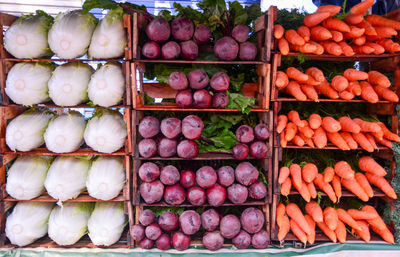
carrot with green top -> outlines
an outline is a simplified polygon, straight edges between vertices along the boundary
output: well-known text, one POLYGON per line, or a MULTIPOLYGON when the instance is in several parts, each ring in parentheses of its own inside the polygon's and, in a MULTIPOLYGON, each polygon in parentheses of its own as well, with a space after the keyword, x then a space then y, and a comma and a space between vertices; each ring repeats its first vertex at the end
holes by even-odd
POLYGON ((314 184, 324 192, 325 192, 332 202, 336 203, 337 202, 337 198, 335 193, 332 187, 329 183, 325 183, 323 179, 323 175, 321 174, 317 174, 317 175, 313 182, 314 182, 314 184))
POLYGON ((290 174, 293 180, 293 184, 296 184, 296 187, 301 187, 302 183, 303 183, 302 178, 301 169, 300 165, 296 164, 293 164, 289 166, 290 174))
POLYGON ((305 182, 309 183, 313 181, 318 173, 318 169, 316 165, 312 163, 308 163, 304 165, 301 171, 302 177, 305 182))
POLYGON ((374 194, 373 190, 367 178, 363 173, 359 172, 355 174, 355 178, 356 180, 364 190, 369 197, 371 198, 375 195, 374 194))
POLYGON ((287 116, 282 114, 278 116, 277 127, 277 131, 279 135, 280 133, 285 129, 288 122, 288 120, 287 116))
POLYGON ((344 223, 350 226, 351 228, 360 230, 361 228, 356 221, 357 220, 354 220, 352 216, 347 213, 344 209, 340 208, 339 208, 336 210, 338 215, 339 220, 340 220, 344 223))
POLYGON ((320 126, 321 128, 322 123, 322 119, 320 115, 316 114, 311 114, 309 117, 308 122, 311 129, 315 130, 319 128, 320 126))
POLYGON ((314 129, 313 141, 317 148, 321 148, 319 149, 326 147, 327 143, 327 136, 325 130, 321 127, 320 127, 315 130, 314 129))
POLYGON ((332 133, 337 132, 341 130, 341 127, 340 122, 333 118, 334 117, 327 116, 322 119, 322 128, 326 131, 332 133))
POLYGON ((341 196, 342 198, 342 194, 341 181, 340 183, 341 179, 340 180, 339 176, 335 175, 332 180, 332 186, 337 197, 338 201, 340 201, 341 196))
POLYGON ((380 189, 389 197, 393 199, 397 199, 397 195, 393 188, 387 180, 383 177, 375 175, 370 173, 366 173, 365 175, 370 183, 374 185, 380 189))
POLYGON ((362 132, 358 133, 354 133, 352 134, 353 138, 357 143, 360 147, 368 152, 373 152, 374 150, 374 148, 366 137, 362 132))
POLYGON ((326 183, 330 183, 333 179, 334 175, 335 177, 335 172, 334 168, 330 167, 326 167, 323 173, 324 178, 324 182, 326 183))
POLYGON ((343 186, 344 187, 355 195, 363 201, 366 202, 370 199, 364 190, 357 181, 353 178, 351 179, 342 179, 341 182, 343 186))
POLYGON ((351 150, 354 150, 358 148, 358 144, 357 143, 354 139, 352 135, 348 132, 343 131, 341 132, 340 133, 341 137, 344 139, 351 150))
POLYGON ((274 27, 274 36, 276 39, 280 39, 282 38, 284 34, 284 30, 283 26, 279 24, 275 24, 274 27))
POLYGON ((294 138, 297 133, 297 126, 292 122, 288 122, 290 123, 287 123, 285 131, 285 138, 287 142, 289 142, 294 138))
POLYGON ((315 222, 323 222, 323 211, 319 204, 318 203, 314 201, 309 201, 311 202, 306 203, 305 208, 306 212, 310 215, 315 222))
POLYGON ((294 203, 289 203, 286 207, 286 211, 287 215, 299 225, 307 235, 311 233, 311 229, 308 225, 307 221, 305 219, 303 214, 298 206, 294 203))

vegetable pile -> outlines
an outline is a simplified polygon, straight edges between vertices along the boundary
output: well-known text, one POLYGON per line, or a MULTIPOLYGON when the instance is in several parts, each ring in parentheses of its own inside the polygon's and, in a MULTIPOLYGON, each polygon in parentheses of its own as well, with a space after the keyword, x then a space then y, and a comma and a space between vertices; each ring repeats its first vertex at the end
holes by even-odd
POLYGON ((385 53, 396 53, 400 51, 400 45, 392 40, 392 37, 397 36, 400 26, 400 22, 377 15, 368 15, 364 18, 368 10, 375 2, 371 0, 364 0, 351 8, 349 13, 339 13, 341 10, 341 6, 331 5, 320 6, 315 13, 304 16, 304 24, 296 29, 298 30, 290 29, 286 31, 279 23, 274 26, 274 36, 278 41, 278 46, 279 50, 282 55, 287 55, 290 51, 311 54, 321 55, 325 53, 337 56, 353 56, 357 54, 370 54, 379 55, 385 53))
POLYGON ((187 200, 192 206, 203 206, 206 202, 211 206, 220 206, 224 204, 227 197, 231 203, 238 204, 245 203, 249 197, 255 200, 261 200, 265 198, 267 194, 267 189, 264 183, 258 180, 261 172, 249 162, 242 162, 237 165, 235 169, 230 166, 223 166, 216 170, 210 166, 203 166, 195 172, 188 170, 179 171, 175 166, 171 165, 160 167, 156 164, 151 162, 145 162, 139 167, 138 174, 142 182, 139 189, 140 195, 147 204, 157 203, 163 199, 169 205, 174 205, 178 206, 182 204, 187 200))
POLYGON ((373 71, 365 72, 351 68, 344 71, 343 75, 335 75, 329 83, 321 70, 315 67, 308 68, 304 73, 294 67, 289 67, 286 72, 278 71, 276 75, 275 85, 278 90, 284 91, 292 96, 299 101, 303 101, 310 100, 318 102, 319 98, 318 94, 322 94, 330 99, 336 99, 351 100, 358 96, 362 99, 370 103, 376 103, 381 100, 384 100, 395 103, 399 102, 399 98, 395 92, 390 88, 391 84, 390 80, 383 74, 377 71, 373 71))
POLYGON ((263 249, 267 247, 270 240, 269 235, 264 229, 265 218, 263 212, 256 208, 251 207, 246 209, 241 213, 240 218, 232 214, 222 215, 214 209, 208 209, 200 214, 193 210, 188 210, 178 213, 171 211, 163 211, 157 218, 155 213, 150 209, 146 209, 140 213, 139 218, 140 223, 133 226, 130 231, 133 239, 144 249, 151 249, 154 245, 161 250, 168 250, 172 247, 180 251, 186 250, 190 246, 192 238, 199 234, 201 230, 203 245, 208 249, 214 251, 220 249, 223 245, 225 240, 231 240, 234 246, 240 249, 246 249, 251 246, 257 249, 263 249))

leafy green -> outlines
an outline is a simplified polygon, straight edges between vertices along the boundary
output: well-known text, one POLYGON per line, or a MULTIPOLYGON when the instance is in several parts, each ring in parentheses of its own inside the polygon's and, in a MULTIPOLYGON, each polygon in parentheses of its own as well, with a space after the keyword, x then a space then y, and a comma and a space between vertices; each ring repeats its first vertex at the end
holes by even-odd
POLYGON ((277 14, 277 18, 275 22, 275 24, 281 24, 285 29, 286 30, 292 29, 296 29, 302 25, 303 25, 303 21, 305 16, 307 13, 302 12, 298 9, 291 9, 290 11, 286 9, 278 9, 277 14))
POLYGON ((173 19, 173 17, 170 11, 168 10, 161 10, 158 15, 158 16, 163 18, 169 22, 173 19))
POLYGON ((237 109, 243 113, 245 114, 249 114, 251 111, 251 106, 255 104, 255 98, 246 97, 241 93, 231 93, 228 91, 226 91, 227 94, 229 98, 229 103, 227 107, 225 108, 232 109, 237 109))
POLYGON ((244 73, 240 73, 236 75, 238 76, 231 76, 230 79, 230 83, 231 87, 230 87, 234 92, 238 92, 242 89, 241 88, 245 81, 245 75, 244 73))
POLYGON ((268 187, 268 183, 266 179, 265 175, 260 169, 259 171, 259 175, 258 180, 262 182, 266 187, 268 187))
POLYGON ((163 213, 168 211, 173 212, 179 215, 183 213, 186 210, 182 207, 169 206, 167 207, 160 207, 156 206, 158 207, 152 207, 148 208, 150 209, 155 213, 156 217, 158 217, 163 213))
POLYGON ((229 11, 231 19, 232 24, 234 25, 243 24, 247 24, 248 15, 246 11, 240 3, 236 1, 229 3, 229 11))
POLYGON ((114 9, 118 7, 118 3, 112 0, 86 0, 82 6, 83 13, 87 13, 92 9, 97 8, 106 9, 110 9, 108 10, 114 9))
POLYGON ((201 24, 203 24, 206 20, 205 21, 205 16, 200 12, 199 11, 194 9, 189 5, 185 7, 184 8, 181 4, 174 2, 173 6, 175 10, 177 13, 176 17, 185 17, 191 19, 196 25, 201 24))

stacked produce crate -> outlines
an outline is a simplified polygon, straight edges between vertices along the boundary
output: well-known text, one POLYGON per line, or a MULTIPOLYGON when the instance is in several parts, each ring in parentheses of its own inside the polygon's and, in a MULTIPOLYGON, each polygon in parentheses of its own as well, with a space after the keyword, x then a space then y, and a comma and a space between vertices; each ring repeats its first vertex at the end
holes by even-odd
POLYGON ((275 117, 274 146, 274 193, 271 214, 271 238, 282 244, 286 241, 305 244, 330 241, 343 243, 347 240, 380 241, 384 240, 390 243, 394 241, 390 226, 382 221, 384 203, 393 207, 393 199, 398 197, 389 183, 394 176, 394 162, 392 150, 392 142, 398 142, 398 120, 395 107, 398 100, 399 70, 396 63, 393 68, 389 68, 391 58, 398 56, 398 50, 392 49, 383 43, 389 43, 391 35, 372 36, 361 28, 362 35, 355 37, 352 33, 362 27, 368 20, 377 30, 383 28, 369 16, 364 20, 364 13, 359 13, 359 8, 366 10, 364 5, 373 4, 366 0, 349 12, 343 21, 336 18, 330 18, 342 9, 338 6, 321 6, 316 13, 305 16, 304 21, 305 26, 297 27, 293 24, 290 30, 284 31, 280 25, 275 25, 276 48, 273 57, 271 95, 275 117), (328 33, 328 38, 318 39, 323 33, 316 33, 317 29, 328 33), (360 213, 373 213, 370 217, 356 216, 360 213), (352 42, 350 47, 342 38, 352 42), (322 19, 316 24, 312 18, 322 19), (379 72, 386 72, 390 80, 379 72), (352 230, 346 233, 346 225, 352 230), (332 22, 341 25, 332 27, 332 22), (389 167, 390 171, 385 171, 383 167, 389 167), (375 126, 374 130, 367 126, 375 126), (358 40, 364 40, 362 44, 358 40))
POLYGON ((26 45, 34 52, 46 45, 48 25, 39 23, 51 18, 43 13, 17 20, 18 17, 0 13, 1 32, 10 30, 10 34, 1 35, 1 66, 0 147, 0 178, 1 190, 0 213, 1 217, 0 247, 26 246, 35 247, 131 247, 128 224, 132 223, 134 215, 131 203, 131 156, 132 152, 130 70, 132 28, 130 16, 118 13, 113 20, 117 33, 113 36, 118 40, 115 57, 101 57, 89 47, 90 59, 87 52, 89 45, 79 46, 96 35, 103 39, 92 39, 92 44, 106 40, 108 45, 110 39, 101 34, 106 21, 97 23, 96 18, 90 14, 83 14, 80 10, 61 14, 52 28, 62 37, 68 35, 64 39, 51 45, 52 50, 59 49, 58 54, 48 53, 45 46, 42 51, 47 51, 39 56, 29 56, 29 52, 23 53, 13 52, 14 57, 6 51, 7 39, 14 44, 26 45), (93 95, 103 90, 113 89, 102 101, 93 95), (78 51, 73 57, 60 57, 59 52, 78 51), (84 28, 75 27, 81 21, 87 21, 84 28), (87 93, 89 82, 96 90, 87 93), (112 232, 106 221, 114 222, 112 232), (49 79, 53 81, 52 92, 48 93, 50 86, 49 79), (118 235, 118 225, 123 233, 118 235), (68 16, 74 25, 68 24, 68 16), (26 34, 17 31, 25 29, 26 34), (89 224, 89 237, 86 233, 89 224), (92 68, 97 66, 96 74, 92 68), (43 100, 37 99, 39 93, 43 100), (13 35, 11 29, 17 30, 13 35))

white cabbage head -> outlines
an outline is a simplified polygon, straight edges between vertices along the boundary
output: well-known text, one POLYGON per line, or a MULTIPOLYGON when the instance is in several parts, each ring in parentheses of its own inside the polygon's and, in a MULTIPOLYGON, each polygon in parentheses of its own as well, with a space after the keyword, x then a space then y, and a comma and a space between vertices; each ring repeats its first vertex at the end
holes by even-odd
POLYGON ((63 204, 63 206, 55 206, 50 215, 49 222, 48 233, 49 237, 59 245, 71 245, 77 242, 81 237, 87 233, 87 228, 88 220, 93 209, 93 203, 81 203, 83 202, 75 203, 70 202, 63 204))
POLYGON ((42 11, 36 11, 36 14, 24 15, 20 17, 9 27, 4 36, 4 47, 10 54, 17 58, 39 58, 51 54, 51 52, 48 43, 48 32, 53 23, 53 18, 42 11))
POLYGON ((79 149, 79 148, 84 142, 83 138, 83 134, 85 129, 86 123, 84 116, 78 112, 74 111, 69 112, 61 115, 51 120, 48 126, 44 135, 44 139, 47 147, 50 151, 57 153, 64 153, 73 152, 79 149))
POLYGON ((24 246, 28 245, 32 243, 36 240, 46 235, 48 228, 48 222, 50 214, 54 206, 54 203, 36 202, 18 202, 14 208, 12 212, 7 218, 5 228, 5 232, 11 243, 20 246, 24 246))
POLYGON ((51 76, 53 70, 53 66, 45 64, 39 63, 21 62, 23 63, 17 63, 12 67, 7 76, 6 83, 5 91, 8 96, 14 103, 29 106, 37 104, 44 103, 50 100, 48 93, 48 82, 51 76))
POLYGON ((93 162, 89 170, 88 179, 87 177, 86 185, 89 195, 94 198, 99 199, 105 201, 110 200, 118 196, 123 188, 125 184, 125 171, 123 165, 123 158, 119 156, 100 156, 93 162))
POLYGON ((88 100, 87 94, 87 90, 90 78, 93 72, 92 67, 85 63, 73 62, 75 63, 69 63, 59 66, 54 70, 53 74, 48 83, 49 93, 50 98, 56 105, 63 106, 75 106, 80 104, 88 100))
POLYGON ((80 193, 84 191, 87 177, 88 171, 90 167, 90 161, 85 158, 79 158, 71 156, 60 156, 55 159, 50 167, 44 184, 47 191, 50 196, 61 201, 69 200, 78 197, 80 193))
POLYGON ((96 151, 104 153, 112 153, 118 150, 125 145, 124 143, 127 136, 127 132, 126 125, 121 114, 116 111, 106 110, 102 110, 97 113, 89 120, 84 133, 84 137, 86 144, 96 151))
POLYGON ((89 237, 94 244, 97 245, 109 246, 115 243, 119 240, 124 229, 127 223, 127 218, 124 212, 124 202, 97 202, 95 206, 94 210, 89 219, 88 224, 89 237))
POLYGON ((6 143, 12 151, 29 151, 33 149, 41 146, 44 142, 43 135, 49 122, 53 115, 47 112, 28 110, 15 118, 7 125, 6 132, 6 143))
POLYGON ((123 9, 119 7, 110 11, 97 25, 92 37, 88 53, 91 58, 100 59, 117 58, 123 55, 125 47, 127 44, 127 38, 125 30, 123 26, 123 9))
POLYGON ((121 102, 125 91, 125 78, 120 65, 113 63, 108 63, 98 68, 92 76, 88 86, 88 95, 93 104, 105 107, 109 107, 117 104, 121 102))
POLYGON ((50 159, 46 156, 25 155, 17 158, 8 171, 7 181, 6 186, 6 190, 9 195, 19 200, 29 200, 37 197, 41 195, 44 191, 44 183, 50 164, 50 159))
POLYGON ((90 43, 92 35, 98 21, 91 13, 84 14, 80 9, 72 11, 61 13, 57 16, 53 25, 49 31, 48 38, 48 42, 51 49, 59 58, 66 59, 71 59, 79 57, 85 54, 90 43))

